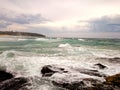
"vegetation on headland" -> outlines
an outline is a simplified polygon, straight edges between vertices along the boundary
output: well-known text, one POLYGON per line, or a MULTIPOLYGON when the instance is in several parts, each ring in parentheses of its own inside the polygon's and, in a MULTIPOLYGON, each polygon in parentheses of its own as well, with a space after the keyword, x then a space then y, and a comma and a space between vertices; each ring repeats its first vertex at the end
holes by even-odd
POLYGON ((40 37, 47 37, 44 35, 35 33, 25 32, 20 32, 8 31, 0 31, 0 35, 4 35, 17 36, 27 36, 40 37))

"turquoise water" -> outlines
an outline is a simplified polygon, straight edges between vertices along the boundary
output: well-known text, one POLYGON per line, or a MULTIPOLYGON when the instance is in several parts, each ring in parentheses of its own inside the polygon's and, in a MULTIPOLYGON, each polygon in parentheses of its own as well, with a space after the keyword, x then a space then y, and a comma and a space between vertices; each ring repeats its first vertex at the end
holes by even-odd
POLYGON ((13 41, 0 41, 0 52, 2 52, 10 50, 20 51, 27 52, 39 53, 39 54, 43 53, 41 54, 52 54, 61 53, 59 52, 63 53, 59 50, 58 46, 61 44, 68 44, 72 46, 73 47, 85 47, 92 48, 101 49, 116 50, 120 50, 120 39, 53 39, 51 38, 41 39, 37 38, 39 39, 22 39, 18 40, 20 39, 13 41))
MULTIPOLYGON (((115 74, 120 72, 120 63, 113 63, 109 61, 107 61, 107 58, 111 58, 120 57, 120 39, 85 39, 73 38, 69 39, 61 38, 41 38, 13 37, 0 37, 0 69, 5 69, 9 71, 17 74, 18 76, 33 77, 33 89, 31 90, 59 90, 59 88, 54 86, 49 82, 46 83, 45 81, 40 79, 41 78, 41 74, 40 72, 41 68, 45 65, 50 65, 54 64, 72 67, 82 67, 90 69, 94 67, 92 66, 97 63, 101 63, 107 66, 109 68, 100 72, 102 72, 109 75, 115 74), (36 77, 38 77, 40 78, 36 80, 36 77), (100 58, 106 58, 105 60, 100 58)), ((74 73, 73 73, 74 75, 76 74, 74 73)))

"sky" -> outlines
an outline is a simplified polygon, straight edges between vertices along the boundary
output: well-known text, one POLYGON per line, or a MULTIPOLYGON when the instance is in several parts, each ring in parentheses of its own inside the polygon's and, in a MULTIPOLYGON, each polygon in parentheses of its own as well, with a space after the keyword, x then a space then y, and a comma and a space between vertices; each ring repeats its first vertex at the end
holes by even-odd
POLYGON ((29 32, 40 33, 45 35, 49 37, 71 37, 90 38, 120 38, 120 0, 0 0, 0 31, 6 31, 10 30, 15 31, 29 32))

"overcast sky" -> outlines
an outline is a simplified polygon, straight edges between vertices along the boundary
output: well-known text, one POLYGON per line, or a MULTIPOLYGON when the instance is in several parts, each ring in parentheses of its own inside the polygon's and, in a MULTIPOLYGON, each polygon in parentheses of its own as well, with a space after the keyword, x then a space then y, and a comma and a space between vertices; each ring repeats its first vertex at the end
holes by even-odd
POLYGON ((4 31, 7 30, 23 31, 39 33, 45 34, 46 36, 59 37, 87 37, 108 38, 120 38, 120 0, 0 0, 0 30, 4 31))

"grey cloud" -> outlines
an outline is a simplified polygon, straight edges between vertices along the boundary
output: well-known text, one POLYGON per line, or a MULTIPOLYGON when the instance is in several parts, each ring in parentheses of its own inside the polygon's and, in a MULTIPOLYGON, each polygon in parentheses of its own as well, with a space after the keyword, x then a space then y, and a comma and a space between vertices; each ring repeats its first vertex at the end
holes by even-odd
POLYGON ((16 15, 11 17, 12 16, 4 15, 0 14, 0 20, 2 20, 15 23, 22 24, 36 23, 41 23, 45 21, 48 21, 39 14, 37 15, 32 15, 20 14, 16 15))
POLYGON ((116 15, 118 16, 112 17, 105 16, 99 19, 97 19, 89 21, 90 27, 90 31, 97 32, 120 32, 120 15, 116 15))
POLYGON ((0 28, 5 28, 9 25, 11 25, 11 23, 7 22, 2 22, 1 20, 0 24, 0 28))
POLYGON ((20 24, 24 24, 37 23, 43 23, 47 21, 49 21, 40 15, 42 14, 31 15, 33 14, 19 14, 11 11, 5 10, 8 12, 1 12, 0 15, 0 21, 8 22, 6 24, 4 23, 0 23, 1 24, 0 27, 4 26, 2 27, 4 27, 8 25, 14 24, 15 23, 20 24), (10 24, 7 24, 8 23, 10 24))

